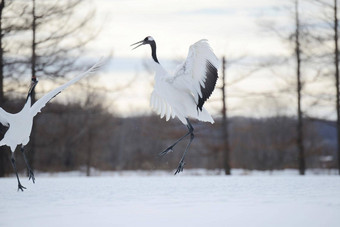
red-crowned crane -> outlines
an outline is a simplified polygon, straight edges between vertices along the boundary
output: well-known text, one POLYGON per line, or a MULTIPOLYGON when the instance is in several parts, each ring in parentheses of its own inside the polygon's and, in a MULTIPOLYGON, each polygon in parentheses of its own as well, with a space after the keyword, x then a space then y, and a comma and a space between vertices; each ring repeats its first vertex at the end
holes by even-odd
POLYGON ((32 179, 33 183, 35 182, 34 174, 29 164, 24 151, 24 147, 29 141, 33 123, 33 119, 49 101, 57 95, 62 91, 68 87, 94 71, 100 66, 100 61, 86 71, 87 72, 82 73, 63 85, 51 91, 38 100, 31 106, 31 95, 36 86, 38 82, 37 78, 32 78, 31 85, 27 97, 26 102, 23 108, 20 112, 13 114, 7 112, 0 107, 0 123, 5 126, 9 127, 3 138, 0 142, 0 146, 6 145, 9 146, 12 152, 11 157, 11 162, 17 178, 18 184, 18 190, 27 189, 21 185, 18 175, 16 166, 14 153, 17 146, 21 144, 21 151, 23 155, 28 171, 29 179, 32 179))
POLYGON ((183 63, 179 65, 173 74, 169 74, 158 61, 156 53, 156 42, 151 36, 147 36, 144 40, 137 42, 130 46, 140 44, 132 49, 134 49, 142 45, 149 44, 151 48, 152 64, 155 71, 155 80, 154 89, 151 95, 151 99, 150 103, 153 110, 163 118, 165 115, 167 122, 171 117, 175 119, 176 115, 182 123, 187 126, 188 132, 174 143, 158 155, 163 156, 174 149, 177 143, 189 135, 190 135, 190 140, 186 147, 175 174, 182 172, 185 164, 184 159, 190 145, 194 137, 194 129, 188 118, 191 118, 206 122, 215 123, 211 116, 203 106, 205 102, 211 95, 215 87, 218 76, 218 67, 219 63, 218 59, 205 39, 199 41, 190 46, 187 58, 183 63))

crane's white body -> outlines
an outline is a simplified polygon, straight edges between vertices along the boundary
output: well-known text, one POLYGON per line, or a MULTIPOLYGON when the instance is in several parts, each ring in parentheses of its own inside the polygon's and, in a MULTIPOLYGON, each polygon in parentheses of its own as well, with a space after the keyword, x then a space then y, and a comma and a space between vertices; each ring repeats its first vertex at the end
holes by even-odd
POLYGON ((144 40, 138 42, 131 45, 140 44, 132 49, 135 49, 142 45, 150 44, 151 50, 151 55, 153 60, 152 65, 155 71, 155 80, 154 89, 151 95, 150 103, 153 110, 157 112, 162 119, 165 115, 166 121, 177 116, 182 123, 187 126, 188 132, 174 143, 158 155, 162 156, 173 150, 173 149, 181 140, 190 135, 190 139, 177 168, 175 174, 182 172, 185 164, 184 159, 190 145, 194 138, 194 129, 188 118, 192 118, 207 122, 215 123, 211 116, 203 106, 205 102, 210 96, 215 88, 216 82, 218 78, 218 66, 219 62, 208 43, 205 39, 201 40, 190 46, 188 55, 185 61, 177 67, 173 74, 169 74, 160 64, 157 58, 156 51, 156 42, 151 36, 147 36, 144 40))
POLYGON ((25 146, 29 141, 33 123, 33 119, 50 100, 57 95, 63 90, 75 83, 81 79, 86 76, 98 67, 98 63, 85 72, 79 75, 63 85, 53 90, 46 94, 31 106, 31 96, 29 95, 25 104, 23 108, 20 112, 13 114, 9 113, 5 111, 0 107, 0 123, 6 126, 10 126, 3 138, 0 142, 0 146, 5 145, 9 146, 12 152, 14 152, 17 145, 21 145, 25 146))
POLYGON ((6 120, 9 126, 10 126, 4 137, 0 142, 0 146, 5 145, 9 146, 10 147, 12 152, 14 152, 16 147, 16 146, 22 144, 24 147, 29 141, 29 137, 32 129, 33 121, 33 117, 31 111, 30 113, 31 102, 30 97, 29 99, 26 103, 21 111, 15 114, 11 114, 6 112, 1 108, 0 107, 0 112, 1 118, 6 120))
POLYGON ((186 60, 182 64, 178 66, 173 75, 169 74, 159 63, 153 61, 152 65, 155 71, 155 80, 154 89, 151 95, 150 103, 153 110, 159 114, 161 118, 166 117, 166 121, 170 119, 170 117, 174 118, 177 116, 182 123, 186 125, 187 123, 186 118, 192 118, 207 122, 214 123, 214 121, 206 109, 202 106, 202 110, 197 109, 198 100, 202 95, 201 87, 205 89, 206 73, 206 62, 209 61, 217 69, 219 63, 217 58, 209 46, 206 40, 200 40, 191 46, 186 60))

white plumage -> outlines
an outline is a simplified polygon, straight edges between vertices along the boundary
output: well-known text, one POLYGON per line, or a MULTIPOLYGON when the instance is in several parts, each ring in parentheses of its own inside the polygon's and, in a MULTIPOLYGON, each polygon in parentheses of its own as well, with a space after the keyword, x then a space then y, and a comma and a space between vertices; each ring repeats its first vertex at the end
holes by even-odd
POLYGON ((213 123, 215 123, 211 116, 204 107, 198 111, 197 106, 199 102, 199 98, 203 98, 203 96, 201 88, 205 89, 205 82, 207 81, 206 62, 208 61, 216 68, 218 68, 218 60, 212 51, 206 40, 201 40, 190 46, 187 58, 182 64, 178 66, 173 75, 167 73, 161 65, 155 62, 153 64, 156 71, 155 78, 155 83, 154 90, 151 95, 151 101, 150 103, 153 110, 163 118, 165 114, 168 121, 172 115, 173 119, 176 115, 180 119, 183 124, 187 125, 186 118, 190 117, 202 121, 213 123))
MULTIPOLYGON (((20 112, 13 114, 9 113, 5 111, 0 107, 0 120, 1 124, 9 127, 4 137, 0 142, 0 146, 6 145, 9 146, 12 152, 12 161, 13 167, 16 173, 14 154, 17 145, 21 144, 21 148, 29 171, 29 178, 33 178, 32 179, 34 183, 34 176, 33 172, 29 166, 23 150, 24 146, 29 142, 29 138, 31 133, 33 123, 33 119, 50 100, 57 95, 62 91, 71 85, 75 83, 95 70, 99 67, 99 62, 85 72, 77 76, 68 82, 61 86, 53 90, 46 94, 31 106, 31 94, 35 87, 38 82, 36 79, 32 79, 32 83, 27 98, 26 102, 24 106, 20 112)), ((24 190, 22 189, 26 187, 21 186, 18 176, 17 175, 18 183, 18 189, 24 190)))
MULTIPOLYGON (((219 62, 209 45, 207 40, 203 39, 190 46, 188 55, 185 61, 177 67, 173 74, 169 74, 161 65, 158 61, 156 54, 156 44, 153 38, 149 36, 143 40, 134 44, 140 44, 133 49, 148 43, 151 47, 153 60, 152 65, 155 71, 155 80, 154 89, 151 95, 150 106, 161 118, 165 117, 167 121, 171 118, 178 117, 180 121, 188 127, 189 131, 186 135, 182 137, 171 146, 161 153, 162 156, 169 152, 177 143, 191 133, 191 139, 187 147, 188 148, 194 136, 193 132, 193 128, 188 118, 192 118, 207 122, 214 123, 214 121, 209 113, 203 106, 204 102, 209 98, 215 87, 218 76, 217 73, 219 62)), ((179 166, 175 174, 183 170, 184 162, 184 158, 187 150, 186 148, 179 166)))

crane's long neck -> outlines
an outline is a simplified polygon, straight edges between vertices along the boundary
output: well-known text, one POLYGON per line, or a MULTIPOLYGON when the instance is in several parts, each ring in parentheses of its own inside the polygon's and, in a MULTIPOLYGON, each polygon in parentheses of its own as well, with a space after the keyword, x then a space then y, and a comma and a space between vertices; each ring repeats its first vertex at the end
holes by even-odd
POLYGON ((32 82, 31 86, 28 93, 26 100, 26 102, 25 106, 29 106, 30 108, 31 104, 31 97, 37 83, 37 82, 34 83, 32 82))
POLYGON ((155 62, 159 64, 159 62, 156 55, 156 45, 155 41, 151 42, 150 44, 152 52, 152 57, 155 62))
POLYGON ((156 51, 156 44, 154 40, 149 43, 151 47, 152 53, 152 57, 154 61, 153 60, 152 66, 155 70, 156 72, 155 77, 157 82, 157 78, 164 77, 162 76, 168 75, 168 74, 164 68, 162 67, 157 58, 156 51))

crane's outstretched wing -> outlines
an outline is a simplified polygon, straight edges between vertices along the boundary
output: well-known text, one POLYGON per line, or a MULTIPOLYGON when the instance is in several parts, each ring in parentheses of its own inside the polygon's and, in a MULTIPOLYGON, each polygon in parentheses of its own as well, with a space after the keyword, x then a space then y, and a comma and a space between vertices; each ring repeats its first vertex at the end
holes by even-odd
MULTIPOLYGON (((165 116, 166 116, 166 121, 167 121, 171 118, 169 117, 175 118, 175 116, 181 116, 175 111, 177 110, 173 109, 169 102, 165 99, 160 94, 157 88, 155 88, 151 95, 150 104, 152 109, 162 118, 165 116)), ((166 88, 161 90, 163 93, 166 89, 166 88)))
POLYGON ((5 111, 0 107, 0 123, 3 125, 8 127, 9 125, 8 118, 10 114, 5 111))
POLYGON ((218 59, 212 50, 207 41, 208 40, 203 39, 190 46, 188 55, 186 60, 180 65, 177 68, 172 79, 168 81, 176 84, 176 87, 188 88, 194 96, 197 107, 198 110, 199 108, 202 112, 202 107, 205 101, 209 98, 215 87, 218 76, 217 70, 219 63, 218 59))
POLYGON ((53 98, 60 93, 60 92, 76 82, 89 74, 97 70, 101 65, 101 61, 98 62, 85 72, 82 73, 63 85, 53 90, 46 94, 41 98, 33 104, 30 110, 30 113, 34 116, 41 111, 42 108, 53 98))

